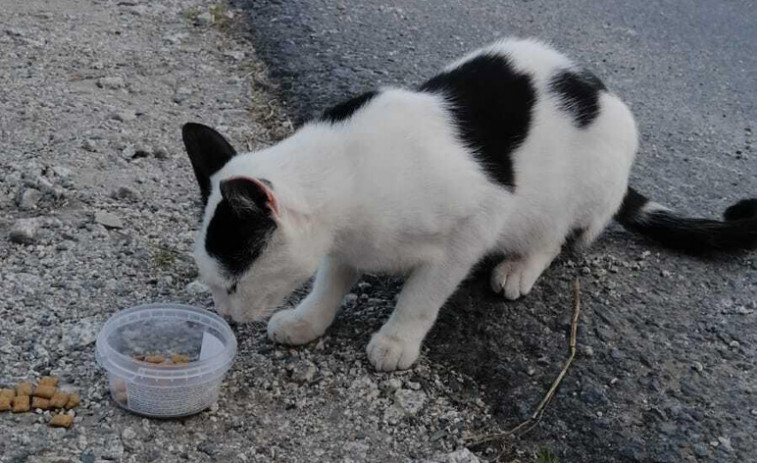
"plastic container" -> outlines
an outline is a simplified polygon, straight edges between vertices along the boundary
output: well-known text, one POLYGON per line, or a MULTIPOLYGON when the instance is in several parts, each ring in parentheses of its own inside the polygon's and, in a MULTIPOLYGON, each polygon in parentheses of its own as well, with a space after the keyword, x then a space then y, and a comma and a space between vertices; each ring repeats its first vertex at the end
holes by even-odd
POLYGON ((135 307, 118 312, 107 321, 98 335, 96 346, 96 361, 107 371, 111 396, 121 407, 138 414, 153 417, 179 417, 197 413, 211 406, 217 400, 221 383, 235 356, 237 347, 236 338, 227 323, 221 318, 205 310, 185 305, 171 304, 149 304, 135 307), (135 359, 135 357, 156 354, 170 356, 174 354, 188 355, 191 362, 183 364, 152 364, 135 359))

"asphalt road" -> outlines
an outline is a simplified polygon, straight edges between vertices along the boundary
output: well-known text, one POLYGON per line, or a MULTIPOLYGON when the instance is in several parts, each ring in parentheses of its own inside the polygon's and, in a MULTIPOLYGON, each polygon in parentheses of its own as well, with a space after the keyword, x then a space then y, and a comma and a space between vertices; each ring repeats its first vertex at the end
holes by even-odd
MULTIPOLYGON (((579 338, 584 350, 540 428, 509 448, 511 453, 545 444, 566 462, 600 462, 757 461, 757 258, 755 254, 703 260, 678 255, 638 240, 614 225, 587 255, 565 257, 548 271, 531 297, 507 304, 487 293, 475 277, 449 301, 427 343, 430 357, 472 375, 504 426, 515 423, 529 414, 558 369, 564 354, 569 282, 577 273, 582 278, 585 306, 579 338)), ((374 1, 234 0, 250 12, 250 24, 259 54, 265 59, 292 115, 301 121, 350 95, 382 85, 414 85, 429 77, 451 59, 503 35, 534 36, 547 40, 591 69, 633 108, 642 134, 640 151, 631 184, 655 199, 687 213, 715 216, 740 197, 757 196, 756 99, 757 85, 757 27, 753 1, 703 2, 692 0, 633 2, 614 0, 565 1, 431 0, 374 1)), ((390 297, 397 284, 373 285, 390 297)), ((339 322, 358 322, 357 315, 344 314, 339 322)))

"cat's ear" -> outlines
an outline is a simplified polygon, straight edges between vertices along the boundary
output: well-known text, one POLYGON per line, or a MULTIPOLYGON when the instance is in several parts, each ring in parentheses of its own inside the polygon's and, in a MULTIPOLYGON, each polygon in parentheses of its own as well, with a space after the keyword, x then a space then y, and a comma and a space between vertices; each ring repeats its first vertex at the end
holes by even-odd
POLYGON ((247 177, 236 177, 221 181, 220 188, 223 198, 228 201, 234 211, 238 214, 243 215, 250 212, 269 211, 276 217, 279 215, 279 205, 271 184, 266 180, 247 177))
POLYGON ((235 149, 229 144, 223 136, 213 129, 204 125, 195 123, 186 123, 182 129, 182 138, 200 188, 203 203, 206 203, 211 191, 211 184, 210 177, 221 169, 236 153, 235 149))

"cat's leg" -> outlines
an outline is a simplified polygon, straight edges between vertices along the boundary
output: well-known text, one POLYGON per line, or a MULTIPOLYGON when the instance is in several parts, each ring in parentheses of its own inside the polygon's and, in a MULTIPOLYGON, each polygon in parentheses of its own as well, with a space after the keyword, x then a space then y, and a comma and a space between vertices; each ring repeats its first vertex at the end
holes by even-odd
POLYGON ((491 287, 496 293, 503 292, 505 297, 510 300, 515 300, 530 293, 537 279, 559 253, 560 245, 534 251, 524 255, 508 257, 495 267, 491 275, 491 287))
POLYGON ((378 371, 390 371, 409 368, 418 358, 422 341, 435 322, 439 310, 467 274, 472 264, 452 263, 441 265, 425 265, 414 270, 407 279, 399 296, 396 307, 390 318, 372 338, 367 348, 368 359, 378 371))
POLYGON ((323 335, 328 327, 332 323, 344 297, 359 278, 360 274, 354 269, 332 258, 326 257, 319 268, 314 283, 312 291, 295 309, 282 310, 273 315, 268 324, 268 335, 271 340, 284 344, 293 345, 305 344, 323 335))

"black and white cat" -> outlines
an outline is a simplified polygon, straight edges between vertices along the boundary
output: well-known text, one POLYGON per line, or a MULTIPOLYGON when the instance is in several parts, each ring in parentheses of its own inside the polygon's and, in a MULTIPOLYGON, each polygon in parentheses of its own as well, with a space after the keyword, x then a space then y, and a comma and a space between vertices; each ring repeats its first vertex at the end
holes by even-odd
POLYGON ((195 254, 200 276, 212 290, 217 310, 240 322, 270 315, 288 294, 317 271, 312 292, 296 308, 275 313, 268 324, 268 335, 275 341, 296 346, 323 336, 348 292, 364 271, 403 274, 407 277, 393 314, 368 344, 368 359, 380 371, 409 368, 419 355, 421 344, 442 306, 477 261, 488 253, 501 252, 508 256, 492 271, 491 286, 510 300, 527 294, 570 236, 582 247, 590 244, 614 216, 621 224, 670 246, 690 251, 753 249, 757 246, 757 200, 744 200, 727 210, 724 221, 683 218, 648 200, 626 185, 637 148, 637 130, 631 111, 593 75, 553 49, 535 40, 502 40, 455 62, 417 89, 381 88, 333 107, 282 142, 258 152, 238 154, 222 136, 204 125, 186 123, 182 134, 206 206, 195 254))

